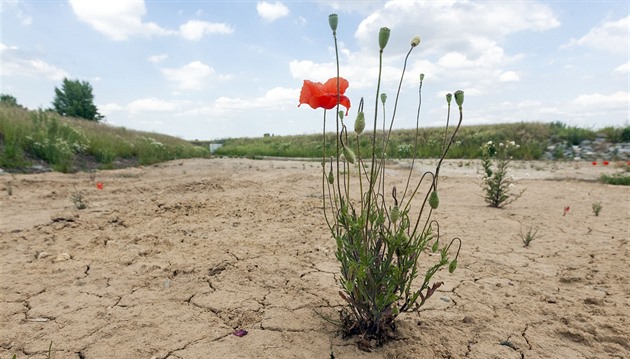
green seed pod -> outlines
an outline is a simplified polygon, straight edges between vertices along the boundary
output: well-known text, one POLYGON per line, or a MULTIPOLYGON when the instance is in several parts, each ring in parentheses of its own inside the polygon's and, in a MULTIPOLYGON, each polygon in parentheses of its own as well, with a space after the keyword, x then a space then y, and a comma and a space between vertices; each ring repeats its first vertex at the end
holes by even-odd
POLYGON ((333 184, 334 182, 334 175, 331 167, 331 170, 330 170, 328 175, 327 178, 329 184, 333 184))
POLYGON ((339 115, 338 113, 340 120, 344 121, 343 120, 344 116, 344 111, 339 111, 339 115))
POLYGON ((456 102, 460 109, 461 109, 464 101, 464 92, 461 90, 456 90, 454 94, 456 102))
POLYGON ((425 76, 424 73, 421 73, 420 76, 420 82, 423 82, 425 76))
POLYGON ((429 200, 429 204, 432 209, 437 209, 439 205, 439 199, 437 191, 433 191, 430 195, 429 200))
POLYGON ((390 29, 386 27, 382 27, 379 32, 379 42, 380 50, 382 51, 387 45, 390 35, 390 29))
POLYGON ((356 157, 354 153, 351 149, 346 146, 343 146, 342 152, 347 162, 351 163, 349 164, 354 164, 356 160, 356 157))
POLYGON ((381 99, 382 104, 383 102, 383 106, 386 102, 387 97, 386 93, 381 93, 380 97, 381 99))
POLYGON ((447 104, 450 106, 452 98, 452 94, 451 93, 447 93, 446 96, 447 104))
POLYGON ((436 241, 433 245, 431 249, 431 250, 433 253, 437 252, 437 251, 439 248, 439 240, 436 240, 436 241))
POLYGON ((457 258, 452 261, 451 262, 449 265, 449 273, 453 273, 457 267, 457 258))
POLYGON ((354 124, 354 130, 357 135, 361 134, 364 131, 365 127, 365 119, 364 112, 360 111, 362 112, 358 112, 357 117, 354 124))
POLYGON ((400 216, 400 212, 399 207, 395 205, 391 210, 390 213, 390 218, 392 223, 396 223, 398 220, 400 216))
POLYGON ((420 44, 421 40, 419 36, 414 36, 411 41, 411 46, 414 47, 418 46, 420 44))
POLYGON ((338 15, 336 14, 330 14, 328 19, 330 27, 333 32, 336 32, 337 27, 338 23, 338 15))

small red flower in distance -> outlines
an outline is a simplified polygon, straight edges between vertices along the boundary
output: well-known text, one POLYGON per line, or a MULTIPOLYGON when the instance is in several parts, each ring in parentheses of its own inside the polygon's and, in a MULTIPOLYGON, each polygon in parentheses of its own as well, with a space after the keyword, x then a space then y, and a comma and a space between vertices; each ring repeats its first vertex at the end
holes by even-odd
POLYGON ((596 160, 595 162, 594 160, 592 163, 593 166, 596 166, 597 164, 596 160))
POLYGON ((564 216, 569 212, 570 208, 569 206, 565 206, 563 216, 564 216))
POLYGON ((302 87, 298 107, 302 104, 308 104, 314 109, 320 108, 331 109, 337 106, 338 94, 339 96, 339 104, 346 107, 346 115, 351 105, 349 98, 343 95, 349 86, 349 83, 346 79, 339 77, 339 95, 337 92, 337 77, 328 80, 326 83, 314 82, 305 79, 302 87))
POLYGON ((607 166, 609 163, 609 161, 603 161, 603 165, 607 166))
POLYGON ((96 185, 97 189, 102 190, 103 188, 103 183, 101 182, 97 182, 96 185))

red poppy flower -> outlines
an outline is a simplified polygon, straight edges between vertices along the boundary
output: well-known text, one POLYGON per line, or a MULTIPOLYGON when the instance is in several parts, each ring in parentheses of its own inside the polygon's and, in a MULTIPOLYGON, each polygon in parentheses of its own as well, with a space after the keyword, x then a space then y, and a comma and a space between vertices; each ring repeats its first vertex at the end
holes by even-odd
POLYGON ((97 182, 96 184, 96 188, 100 190, 104 189, 103 188, 103 183, 101 182, 97 182))
POLYGON ((596 160, 595 162, 594 160, 592 163, 593 166, 596 166, 597 164, 596 160))
POLYGON ((608 161, 603 161, 603 165, 607 166, 609 163, 608 161))
POLYGON ((314 109, 320 108, 331 109, 337 106, 337 101, 339 96, 339 104, 346 107, 346 115, 351 105, 349 98, 343 95, 349 86, 349 83, 346 79, 339 77, 339 95, 337 92, 337 77, 329 79, 325 84, 305 80, 301 91, 298 108, 302 104, 308 104, 314 109))

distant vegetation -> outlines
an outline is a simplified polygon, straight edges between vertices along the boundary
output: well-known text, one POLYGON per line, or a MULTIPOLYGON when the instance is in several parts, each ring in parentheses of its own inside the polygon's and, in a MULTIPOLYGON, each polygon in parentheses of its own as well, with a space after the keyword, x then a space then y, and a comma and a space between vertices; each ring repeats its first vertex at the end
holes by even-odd
POLYGON ((30 111, 20 106, 9 95, 0 104, 0 168, 11 171, 29 171, 34 164, 52 167, 55 171, 70 172, 100 168, 113 168, 134 165, 147 165, 159 162, 176 159, 209 156, 207 147, 196 146, 179 138, 153 133, 135 131, 87 120, 61 116, 51 111, 36 110, 30 111))
MULTIPOLYGON (((464 126, 460 129, 455 142, 448 154, 448 158, 472 159, 481 157, 481 145, 490 141, 497 143, 514 141, 521 146, 513 152, 514 159, 531 160, 540 160, 550 144, 564 143, 575 146, 584 140, 595 140, 598 135, 603 135, 607 141, 614 143, 630 142, 630 127, 607 127, 598 131, 568 126, 559 122, 554 123, 519 123, 492 125, 464 126)), ((266 135, 261 138, 237 138, 218 141, 224 145, 215 152, 215 155, 252 157, 261 156, 296 157, 307 157, 316 158, 322 156, 322 147, 321 134, 295 136, 274 136, 266 135)), ((388 158, 409 158, 413 156, 415 130, 394 130, 386 151, 388 158)), ((438 128, 419 129, 419 144, 417 154, 418 158, 436 158, 440 156, 440 150, 445 130, 438 128)), ((333 134, 327 134, 327 153, 334 153, 335 140, 333 134)), ((360 152, 365 154, 369 152, 368 136, 363 136, 360 152)), ((350 135, 351 148, 356 148, 355 138, 350 135)))

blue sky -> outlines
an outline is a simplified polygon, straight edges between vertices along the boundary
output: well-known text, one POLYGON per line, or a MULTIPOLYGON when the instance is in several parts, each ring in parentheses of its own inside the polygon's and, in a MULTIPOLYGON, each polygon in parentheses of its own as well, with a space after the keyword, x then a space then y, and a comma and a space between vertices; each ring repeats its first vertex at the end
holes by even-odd
POLYGON ((0 92, 13 95, 19 103, 30 108, 48 108, 64 77, 90 82, 93 88, 97 107, 111 125, 169 134, 188 139, 216 139, 230 137, 315 133, 321 131, 323 111, 297 105, 303 79, 324 82, 335 74, 333 42, 327 15, 338 12, 341 75, 351 83, 346 94, 353 103, 349 116, 353 120, 360 97, 365 97, 367 119, 373 114, 378 58, 377 34, 381 26, 391 27, 391 38, 384 54, 384 77, 381 89, 389 95, 387 113, 391 113, 404 55, 413 36, 419 35, 423 42, 411 53, 394 128, 411 128, 415 125, 418 75, 424 73, 421 126, 439 126, 445 122, 445 94, 460 89, 466 93, 464 125, 529 121, 558 121, 581 127, 627 126, 629 109, 629 6, 627 1, 422 1, 401 0, 381 1, 264 1, 84 0, 52 1, 1 0, 2 15, 0 92))

